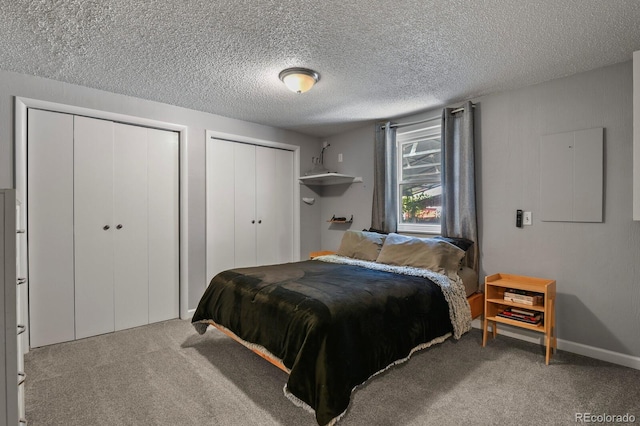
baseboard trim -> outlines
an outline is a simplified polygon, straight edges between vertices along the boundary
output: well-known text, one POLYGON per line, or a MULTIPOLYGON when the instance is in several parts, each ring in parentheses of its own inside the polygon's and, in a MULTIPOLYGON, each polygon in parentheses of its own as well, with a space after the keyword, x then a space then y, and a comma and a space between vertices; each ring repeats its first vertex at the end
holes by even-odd
POLYGON ((608 350, 591 346, 569 341, 558 339, 558 348, 565 351, 574 353, 605 361, 624 366, 640 370, 640 357, 637 357, 608 350))
POLYGON ((186 314, 180 317, 180 318, 184 320, 192 318, 196 310, 197 309, 188 309, 186 312, 186 314))
MULTIPOLYGON (((640 370, 640 357, 637 357, 608 350, 566 340, 558 339, 558 350, 561 350, 623 366, 635 369, 640 370)), ((499 329, 499 334, 544 346, 544 339, 541 334, 518 329, 511 327, 501 325, 499 329)), ((475 328, 482 329, 482 322, 479 320, 474 320, 471 325, 475 328)))

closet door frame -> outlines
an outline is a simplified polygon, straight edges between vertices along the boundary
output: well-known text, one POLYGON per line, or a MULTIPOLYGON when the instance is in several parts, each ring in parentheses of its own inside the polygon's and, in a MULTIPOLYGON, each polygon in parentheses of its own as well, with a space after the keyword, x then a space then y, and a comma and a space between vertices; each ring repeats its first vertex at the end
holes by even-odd
MULTIPOLYGON (((179 268, 179 313, 181 319, 188 319, 192 314, 188 307, 188 206, 188 142, 187 127, 183 125, 122 114, 34 99, 22 97, 15 97, 15 185, 18 197, 23 204, 21 223, 27 223, 28 206, 27 201, 27 112, 29 108, 39 109, 106 120, 176 132, 179 134, 179 268)), ((26 237, 28 242, 28 229, 26 229, 26 237)), ((28 264, 24 266, 28 272, 28 264)), ((29 328, 27 323, 27 334, 29 328)))

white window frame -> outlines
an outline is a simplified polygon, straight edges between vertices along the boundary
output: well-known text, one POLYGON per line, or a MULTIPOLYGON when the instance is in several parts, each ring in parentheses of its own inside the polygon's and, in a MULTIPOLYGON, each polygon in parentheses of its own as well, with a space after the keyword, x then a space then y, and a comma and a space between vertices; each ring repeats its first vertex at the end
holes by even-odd
POLYGON ((403 164, 402 151, 402 145, 407 139, 422 138, 429 139, 441 137, 441 121, 439 117, 425 122, 405 127, 398 127, 396 135, 397 181, 397 196, 396 203, 398 223, 397 226, 398 232, 412 233, 441 234, 441 224, 409 224, 401 222, 403 216, 401 199, 402 196, 401 185, 409 183, 413 183, 416 181, 402 181, 402 168, 403 164))

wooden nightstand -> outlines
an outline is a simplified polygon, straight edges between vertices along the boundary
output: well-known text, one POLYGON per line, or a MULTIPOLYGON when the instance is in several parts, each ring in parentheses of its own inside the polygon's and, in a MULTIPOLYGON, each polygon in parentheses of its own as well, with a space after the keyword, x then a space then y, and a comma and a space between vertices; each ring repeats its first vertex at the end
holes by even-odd
POLYGON ((497 335, 497 322, 543 333, 545 337, 546 353, 546 364, 549 364, 552 349, 557 351, 557 342, 555 328, 555 311, 556 281, 547 279, 500 273, 485 277, 485 315, 483 325, 483 348, 486 344, 489 324, 491 322, 493 338, 497 335), (507 318, 497 315, 510 308, 538 313, 542 313, 543 320, 537 324, 532 324, 515 319, 507 318), (542 296, 540 300, 530 305, 509 300, 505 300, 505 291, 509 289, 539 294, 542 296))

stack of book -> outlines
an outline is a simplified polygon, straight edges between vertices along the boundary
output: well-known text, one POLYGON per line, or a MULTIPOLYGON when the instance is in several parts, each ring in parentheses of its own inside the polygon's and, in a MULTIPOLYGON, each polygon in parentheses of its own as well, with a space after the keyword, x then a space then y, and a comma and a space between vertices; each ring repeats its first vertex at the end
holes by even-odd
POLYGON ((525 309, 510 307, 499 313, 498 312, 498 316, 531 324, 535 325, 541 323, 543 319, 543 313, 535 311, 530 311, 525 309))
POLYGON ((504 300, 523 304, 532 306, 535 305, 543 305, 543 297, 541 294, 522 290, 514 289, 506 289, 504 295, 504 300))

